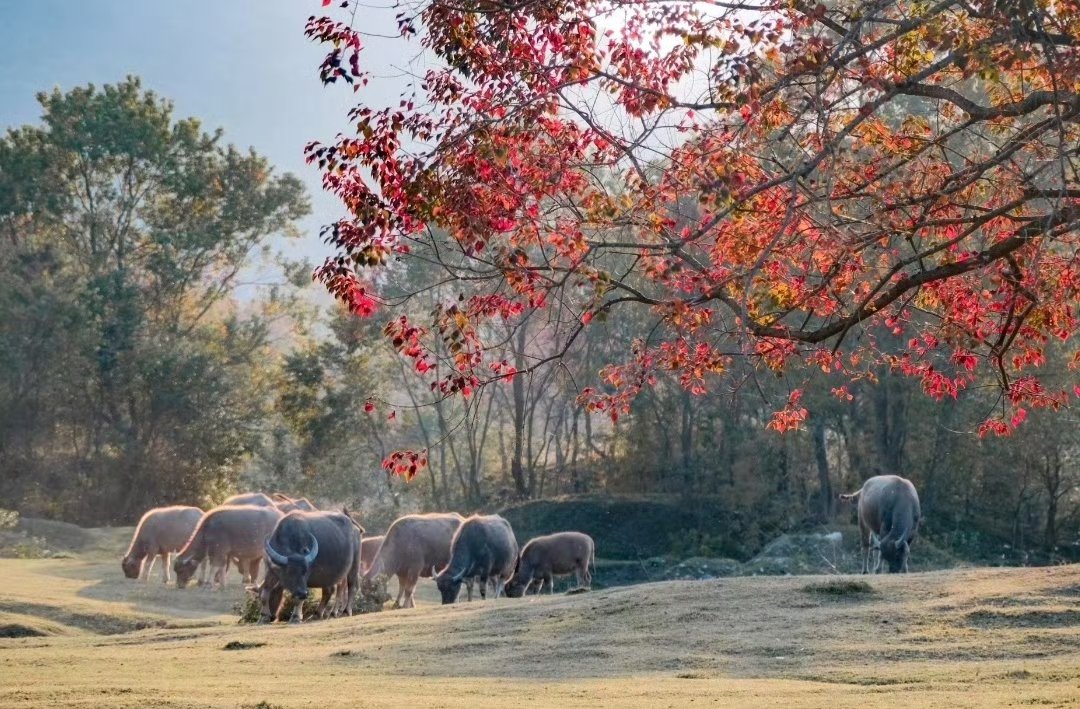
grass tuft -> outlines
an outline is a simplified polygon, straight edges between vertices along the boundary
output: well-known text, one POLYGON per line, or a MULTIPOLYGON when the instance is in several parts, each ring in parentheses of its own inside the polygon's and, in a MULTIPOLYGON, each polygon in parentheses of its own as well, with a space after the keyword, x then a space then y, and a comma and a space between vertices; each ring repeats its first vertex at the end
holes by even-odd
MULTIPOLYGON (((387 590, 387 576, 381 576, 373 581, 361 579, 353 610, 354 614, 360 614, 382 611, 384 605, 391 597, 387 590)), ((261 616, 261 603, 259 597, 252 593, 246 593, 243 599, 234 608, 234 612, 238 614, 240 624, 258 623, 261 616)), ((305 622, 318 619, 316 613, 320 600, 313 595, 304 601, 303 612, 305 622)), ((286 593, 284 607, 281 614, 282 620, 288 620, 291 616, 295 600, 286 593)))
POLYGON ((45 632, 27 625, 16 623, 0 624, 0 638, 14 638, 37 637, 42 637, 48 635, 45 632))
POLYGON ((247 642, 234 640, 229 642, 224 645, 223 650, 229 651, 251 649, 261 647, 267 644, 263 642, 247 642))
POLYGON ((856 596, 854 597, 865 596, 875 592, 872 586, 864 580, 833 580, 808 584, 802 588, 803 592, 828 596, 839 597, 856 596))

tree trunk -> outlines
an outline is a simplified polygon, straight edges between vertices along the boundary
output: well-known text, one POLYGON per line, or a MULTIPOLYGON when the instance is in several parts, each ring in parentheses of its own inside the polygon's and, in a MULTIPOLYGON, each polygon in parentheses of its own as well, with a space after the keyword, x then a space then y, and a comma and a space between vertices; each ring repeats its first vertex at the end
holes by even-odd
POLYGON ((812 432, 819 486, 819 513, 821 521, 828 522, 832 517, 834 506, 833 502, 834 498, 828 462, 824 424, 818 416, 813 419, 812 432))
MULTIPOLYGON (((513 407, 513 439, 511 463, 511 475, 514 482, 516 494, 522 498, 527 498, 531 494, 527 482, 523 463, 525 426, 526 399, 525 374, 519 374, 513 378, 512 385, 513 407)), ((526 368, 524 356, 525 336, 525 327, 523 323, 519 328, 518 333, 516 350, 514 354, 515 366, 520 371, 526 368)))
POLYGON ((681 463, 683 482, 681 493, 685 495, 691 494, 694 488, 693 465, 693 402, 691 393, 684 388, 681 393, 681 433, 680 437, 681 453, 681 463))

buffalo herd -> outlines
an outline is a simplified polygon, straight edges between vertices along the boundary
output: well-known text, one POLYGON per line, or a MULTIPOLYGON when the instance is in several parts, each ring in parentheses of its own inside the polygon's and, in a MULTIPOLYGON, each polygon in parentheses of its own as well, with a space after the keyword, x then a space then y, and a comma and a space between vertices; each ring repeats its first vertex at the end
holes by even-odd
MULTIPOLYGON (((471 602, 475 584, 482 599, 486 599, 489 585, 494 596, 522 597, 533 586, 539 595, 545 586, 554 593, 554 578, 574 574, 579 587, 590 588, 596 548, 590 535, 570 531, 535 537, 520 548, 510 523, 499 515, 462 516, 455 513, 406 514, 392 523, 384 535, 369 537, 345 507, 340 512, 320 510, 306 498, 295 499, 282 494, 247 493, 233 496, 207 512, 195 507, 177 506, 154 508, 142 516, 121 566, 126 577, 147 579, 157 558, 161 557, 163 582, 170 582, 170 566, 178 587, 183 588, 198 574, 198 584, 220 589, 225 586, 228 567, 235 563, 249 589, 259 595, 262 621, 281 619, 285 593, 302 602, 313 588, 321 589, 319 616, 351 614, 361 582, 382 575, 398 577, 397 608, 415 607, 414 592, 420 578, 434 578, 444 604, 455 603, 463 585, 471 602)), ((880 571, 884 562, 891 573, 907 572, 909 553, 920 523, 919 497, 911 482, 894 474, 869 478, 858 491, 839 497, 857 504, 864 573, 880 571)), ((303 603, 293 603, 292 621, 303 620, 303 603)))
MULTIPOLYGON (((397 607, 414 608, 414 591, 419 578, 434 578, 444 603, 455 603, 463 584, 471 601, 476 583, 481 597, 486 599, 489 584, 496 599, 501 595, 520 597, 534 583, 539 594, 545 582, 552 593, 554 577, 576 574, 578 584, 589 588, 594 557, 592 538, 578 532, 565 532, 532 539, 521 551, 510 524, 499 515, 462 516, 456 513, 411 514, 398 518, 382 536, 364 537, 364 530, 346 508, 339 512, 319 510, 307 498, 295 499, 282 494, 247 493, 230 497, 206 513, 195 507, 176 506, 151 509, 141 519, 120 565, 128 578, 147 579, 156 560, 161 557, 163 582, 169 583, 171 570, 178 588, 185 588, 198 573, 198 584, 217 589, 225 588, 228 567, 235 564, 249 590, 259 595, 262 620, 281 619, 285 592, 303 602, 313 588, 321 589, 318 616, 351 614, 361 579, 372 580, 381 574, 398 577, 397 607), (528 578, 511 585, 519 564, 524 564, 528 578)), ((303 621, 303 603, 294 603, 290 621, 303 621)))

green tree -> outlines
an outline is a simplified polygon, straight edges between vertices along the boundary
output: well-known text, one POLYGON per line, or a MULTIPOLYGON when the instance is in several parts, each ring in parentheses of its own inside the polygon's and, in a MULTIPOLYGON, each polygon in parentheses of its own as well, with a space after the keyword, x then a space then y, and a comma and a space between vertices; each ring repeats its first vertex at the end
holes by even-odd
POLYGON ((277 175, 264 157, 223 144, 221 131, 206 133, 196 119, 175 119, 172 105, 130 78, 117 84, 38 94, 43 111, 41 124, 12 129, 0 141, 0 342, 0 492, 27 510, 95 522, 132 519, 152 503, 197 500, 228 483, 257 440, 264 398, 255 370, 267 359, 267 323, 257 316, 242 315, 233 295, 238 276, 270 235, 296 235, 295 221, 310 210, 301 184, 292 174, 277 175))

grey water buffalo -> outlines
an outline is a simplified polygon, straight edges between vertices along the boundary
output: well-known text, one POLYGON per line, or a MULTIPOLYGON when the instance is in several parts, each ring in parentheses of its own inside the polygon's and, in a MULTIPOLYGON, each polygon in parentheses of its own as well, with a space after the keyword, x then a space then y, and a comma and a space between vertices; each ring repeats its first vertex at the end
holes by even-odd
POLYGON ((212 571, 211 584, 223 589, 225 583, 225 574, 230 559, 236 559, 241 572, 249 582, 256 578, 263 557, 265 541, 283 515, 275 506, 229 505, 212 509, 203 516, 187 544, 174 561, 177 585, 181 588, 185 587, 199 564, 208 559, 212 571))
POLYGON ((919 498, 914 485, 907 479, 894 475, 874 476, 865 481, 861 489, 851 494, 840 495, 841 500, 856 501, 861 544, 864 556, 863 573, 870 573, 870 555, 876 550, 880 555, 873 569, 874 574, 880 570, 882 560, 887 561, 889 573, 907 572, 911 545, 916 536, 921 517, 919 498))
POLYGON ((554 593, 554 577, 575 573, 579 586, 590 588, 592 578, 589 564, 595 565, 594 541, 589 535, 578 532, 562 532, 531 539, 521 550, 513 576, 506 588, 507 596, 518 597, 524 595, 531 583, 539 579, 538 595, 546 582, 550 593, 554 593))
POLYGON ((272 495, 273 503, 276 507, 284 513, 295 511, 317 511, 317 507, 306 498, 295 499, 279 492, 272 495))
POLYGON ((414 594, 419 578, 434 576, 434 570, 442 568, 449 563, 451 545, 454 535, 464 520, 461 515, 455 513, 408 514, 398 519, 390 526, 376 555, 364 575, 365 579, 372 580, 380 574, 397 576, 399 586, 396 605, 402 608, 411 608, 415 606, 414 594))
POLYGON ((302 602, 309 596, 309 588, 323 589, 318 613, 324 617, 334 590, 346 593, 345 612, 350 616, 359 583, 360 556, 363 530, 347 513, 297 510, 283 516, 265 543, 265 552, 268 563, 267 575, 260 589, 263 622, 273 617, 280 620, 284 590, 298 601, 294 606, 292 620, 303 621, 302 602))
POLYGON ((189 540, 203 515, 203 511, 197 507, 185 506, 172 506, 151 509, 143 515, 139 522, 127 551, 121 561, 122 570, 127 578, 148 579, 157 557, 161 556, 162 566, 162 581, 167 584, 170 580, 170 568, 171 554, 180 551, 189 540))
POLYGON ((241 493, 230 497, 223 501, 220 506, 233 506, 250 505, 266 507, 275 507, 275 501, 269 496, 263 493, 253 492, 241 493))
POLYGON ((450 563, 435 577, 444 604, 455 603, 462 583, 466 578, 478 578, 481 596, 486 599, 486 588, 489 580, 494 581, 495 588, 494 597, 498 599, 506 582, 512 577, 517 561, 519 549, 511 524, 499 515, 475 515, 465 519, 452 539, 450 563))

